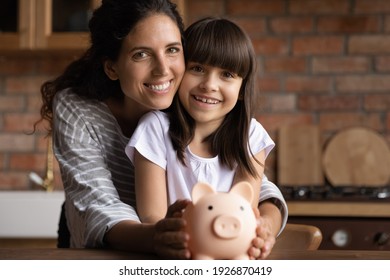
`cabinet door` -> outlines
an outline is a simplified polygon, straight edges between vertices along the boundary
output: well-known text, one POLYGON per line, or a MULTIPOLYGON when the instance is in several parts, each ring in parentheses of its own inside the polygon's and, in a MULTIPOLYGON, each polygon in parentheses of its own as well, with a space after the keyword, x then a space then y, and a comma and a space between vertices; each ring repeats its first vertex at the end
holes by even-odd
POLYGON ((30 49, 34 47, 35 19, 36 0, 2 0, 2 7, 0 13, 0 50, 7 50, 30 49))
POLYGON ((36 49, 80 49, 87 48, 89 44, 88 21, 93 10, 101 4, 101 0, 37 0, 37 6, 36 49))

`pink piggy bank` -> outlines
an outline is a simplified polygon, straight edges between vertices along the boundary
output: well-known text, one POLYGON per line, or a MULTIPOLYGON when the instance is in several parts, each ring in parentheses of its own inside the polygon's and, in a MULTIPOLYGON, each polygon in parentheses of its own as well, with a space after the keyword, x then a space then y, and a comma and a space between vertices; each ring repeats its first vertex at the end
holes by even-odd
POLYGON ((183 214, 184 218, 187 222, 186 229, 190 236, 189 247, 192 255, 192 259, 249 259, 248 252, 252 241, 256 236, 256 230, 257 222, 251 204, 253 193, 251 185, 246 182, 240 182, 232 187, 229 193, 216 192, 210 185, 203 183, 198 183, 193 187, 192 194, 192 204, 188 205, 183 214))

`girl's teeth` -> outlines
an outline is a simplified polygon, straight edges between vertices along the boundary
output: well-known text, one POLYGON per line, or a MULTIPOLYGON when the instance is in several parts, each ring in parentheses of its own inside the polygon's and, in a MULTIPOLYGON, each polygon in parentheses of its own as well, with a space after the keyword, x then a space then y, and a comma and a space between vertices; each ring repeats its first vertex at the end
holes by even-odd
POLYGON ((151 85, 150 83, 149 88, 151 88, 153 90, 157 91, 161 91, 165 90, 169 87, 170 83, 171 82, 166 82, 166 83, 159 85, 151 85))
POLYGON ((208 99, 205 98, 195 97, 195 99, 204 103, 211 104, 216 104, 220 101, 216 100, 208 99))

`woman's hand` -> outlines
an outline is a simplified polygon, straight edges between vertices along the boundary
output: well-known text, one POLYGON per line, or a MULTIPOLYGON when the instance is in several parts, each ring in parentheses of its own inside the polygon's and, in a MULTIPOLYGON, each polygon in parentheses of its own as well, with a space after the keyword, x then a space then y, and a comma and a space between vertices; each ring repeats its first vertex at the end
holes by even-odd
POLYGON ((188 249, 188 242, 189 238, 188 234, 184 231, 185 225, 185 220, 181 217, 185 207, 191 202, 187 200, 179 200, 173 204, 169 207, 165 218, 157 222, 155 226, 155 231, 153 240, 154 246, 154 251, 160 256, 166 259, 190 259, 190 252, 188 249))

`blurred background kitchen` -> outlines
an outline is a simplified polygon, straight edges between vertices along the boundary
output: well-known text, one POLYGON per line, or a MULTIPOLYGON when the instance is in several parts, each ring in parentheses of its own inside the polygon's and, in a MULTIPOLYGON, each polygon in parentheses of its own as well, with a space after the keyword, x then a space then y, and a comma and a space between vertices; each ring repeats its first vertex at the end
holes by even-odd
MULTIPOLYGON (((315 224, 320 228, 324 236, 320 249, 359 249, 390 250, 390 149, 390 0, 176 0, 187 25, 204 16, 229 17, 246 30, 252 39, 259 61, 257 117, 278 144, 267 160, 266 175, 284 191, 290 209, 290 222, 315 224)), ((88 46, 87 21, 94 7, 99 6, 100 0, 2 0, 0 11, 0 203, 3 207, 0 212, 0 240, 0 246, 15 246, 13 239, 29 237, 51 239, 55 238, 60 203, 63 199, 62 186, 57 164, 51 153, 43 124, 37 133, 30 135, 34 122, 38 119, 41 102, 39 89, 42 82, 61 73, 66 65, 88 46), (50 221, 49 229, 42 229, 43 233, 12 234, 7 218, 15 221, 14 232, 24 231, 17 227, 19 217, 13 217, 8 207, 21 207, 35 199, 41 207, 49 199, 50 209, 43 207, 35 217, 50 221), (53 190, 53 197, 46 196, 47 190, 53 190), (14 193, 24 195, 21 201, 14 193), (51 217, 42 218, 48 211, 51 217)), ((38 227, 35 222, 27 227, 38 227)))

